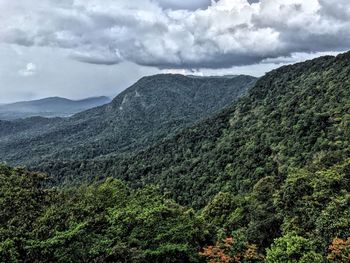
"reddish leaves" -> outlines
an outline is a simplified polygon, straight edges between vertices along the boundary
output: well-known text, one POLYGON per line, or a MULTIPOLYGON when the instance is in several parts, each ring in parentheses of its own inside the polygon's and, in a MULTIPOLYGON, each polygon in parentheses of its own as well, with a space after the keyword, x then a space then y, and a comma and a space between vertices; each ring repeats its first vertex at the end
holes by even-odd
POLYGON ((256 245, 246 245, 245 250, 240 252, 235 251, 234 246, 234 241, 232 237, 228 237, 220 242, 217 242, 215 246, 209 246, 204 248, 202 253, 201 251, 200 254, 201 256, 206 257, 209 263, 239 263, 245 260, 245 262, 253 262, 262 258, 260 254, 257 251, 256 245))
POLYGON ((327 257, 327 259, 331 261, 332 262, 337 262, 341 263, 350 262, 350 237, 349 237, 345 240, 338 238, 333 239, 333 241, 331 245, 329 247, 329 253, 327 257))

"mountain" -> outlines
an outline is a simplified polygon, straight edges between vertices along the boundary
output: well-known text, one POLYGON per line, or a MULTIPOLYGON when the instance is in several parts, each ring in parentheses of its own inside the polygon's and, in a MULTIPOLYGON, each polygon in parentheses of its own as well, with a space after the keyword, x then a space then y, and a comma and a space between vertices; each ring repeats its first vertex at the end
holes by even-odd
MULTIPOLYGON (((160 140, 154 145, 140 151, 123 156, 109 154, 92 160, 50 161, 34 168, 50 173, 53 183, 44 174, 0 165, 0 223, 0 258, 5 262, 29 261, 44 262, 262 262, 270 263, 283 262, 348 262, 350 245, 350 65, 350 52, 334 57, 324 57, 274 70, 258 80, 248 93, 224 110, 181 131, 174 136, 160 140), (85 182, 96 178, 101 180, 85 182), (56 185, 63 182, 67 185, 56 185)), ((54 125, 45 119, 37 119, 38 125, 54 125)), ((117 107, 128 108, 121 97, 117 107)), ((25 129, 30 124, 21 123, 25 129)))
POLYGON ((45 164, 39 168, 52 174, 56 180, 63 181, 70 177, 77 181, 81 178, 111 175, 122 179, 137 187, 152 184, 158 185, 173 198, 182 204, 202 207, 216 194, 221 191, 228 191, 238 194, 246 193, 252 190, 255 184, 264 177, 271 176, 279 181, 283 180, 292 167, 298 168, 310 165, 328 167, 350 155, 350 88, 350 52, 336 57, 328 56, 274 70, 258 80, 245 96, 216 116, 201 122, 175 136, 129 158, 112 157, 91 161, 64 163, 54 162, 45 164))
POLYGON ((10 120, 22 118, 26 118, 35 116, 48 117, 66 117, 82 111, 109 103, 110 99, 107 97, 102 96, 100 97, 94 97, 81 100, 70 100, 65 98, 55 97, 46 98, 38 100, 29 101, 25 101, 8 104, 0 104, 0 120, 10 120))
POLYGON ((11 164, 28 164, 39 163, 45 160, 52 160, 89 159, 113 153, 122 153, 140 149, 149 146, 161 138, 168 137, 185 127, 190 125, 219 111, 229 105, 248 90, 254 83, 256 79, 250 76, 193 78, 180 75, 167 74, 147 77, 143 78, 120 94, 108 104, 79 113, 69 118, 62 119, 58 118, 52 120, 36 118, 6 122, 0 122, 0 160, 9 162, 11 164))

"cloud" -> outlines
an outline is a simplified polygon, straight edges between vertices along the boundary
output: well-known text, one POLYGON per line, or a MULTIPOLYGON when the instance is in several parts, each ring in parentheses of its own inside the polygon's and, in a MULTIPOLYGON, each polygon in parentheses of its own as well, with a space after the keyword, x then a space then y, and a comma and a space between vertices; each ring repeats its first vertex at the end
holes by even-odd
POLYGON ((211 3, 211 0, 194 0, 190 1, 168 0, 157 0, 160 6, 166 9, 174 9, 172 10, 181 9, 194 10, 207 8, 211 3))
POLYGON ((163 68, 228 68, 234 66, 251 65, 281 57, 289 57, 298 52, 312 53, 317 52, 346 50, 350 45, 350 7, 347 0, 230 0, 207 1, 203 0, 184 1, 164 0, 135 0, 131 1, 95 0, 43 0, 39 2, 32 0, 0 0, 0 10, 7 10, 0 15, 0 42, 13 43, 25 46, 40 46, 60 48, 68 51, 73 59, 87 63, 111 65, 127 61, 142 65, 163 68))
POLYGON ((21 100, 27 100, 38 99, 46 97, 58 96, 73 99, 82 99, 88 97, 105 95, 113 97, 128 87, 140 78, 146 75, 153 75, 159 73, 159 69, 139 66, 128 62, 123 62, 117 65, 107 66, 84 63, 72 59, 67 56, 68 51, 61 49, 42 47, 27 47, 15 45, 4 44, 0 44, 0 103, 14 102, 21 100), (26 75, 34 67, 26 65, 30 63, 34 64, 36 68, 36 73, 30 76, 19 75, 19 70, 26 75))
POLYGON ((24 76, 22 77, 27 77, 32 76, 36 74, 37 67, 36 66, 34 63, 30 63, 26 64, 25 68, 22 69, 18 71, 19 75, 24 76))

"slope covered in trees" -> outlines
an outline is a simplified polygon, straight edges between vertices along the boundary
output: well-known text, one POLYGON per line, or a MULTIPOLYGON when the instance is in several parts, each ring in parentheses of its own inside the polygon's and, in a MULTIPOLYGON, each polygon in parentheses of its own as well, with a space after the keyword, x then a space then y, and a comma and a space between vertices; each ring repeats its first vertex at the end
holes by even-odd
POLYGON ((194 123, 224 108, 246 92, 249 87, 255 82, 255 78, 249 76, 213 77, 196 78, 179 75, 157 75, 143 78, 135 84, 120 94, 109 104, 80 113, 66 119, 54 119, 48 120, 40 118, 33 118, 8 122, 0 120, 0 160, 13 164, 28 164, 39 163, 45 160, 65 160, 88 159, 116 152, 120 153, 132 150, 138 150, 150 145, 159 139, 169 136, 182 128, 194 123))
POLYGON ((283 181, 292 167, 298 168, 308 165, 319 167, 328 167, 349 156, 350 122, 350 52, 336 57, 328 56, 290 66, 286 66, 271 72, 259 80, 246 96, 222 113, 180 133, 174 137, 129 158, 111 157, 94 160, 62 163, 57 162, 47 163, 39 168, 50 173, 60 182, 69 178, 77 181, 81 178, 112 175, 127 181, 134 186, 140 187, 150 184, 156 184, 180 203, 203 207, 210 198, 220 191, 228 191, 238 195, 249 192, 258 181, 267 176, 271 176, 279 183, 283 181))
POLYGON ((209 262, 345 262, 349 259, 350 213, 349 209, 350 179, 349 143, 350 131, 350 52, 336 57, 324 57, 275 70, 260 79, 244 98, 217 115, 181 132, 177 135, 130 157, 111 156, 87 161, 45 163, 41 168, 52 175, 54 182, 78 182, 90 178, 101 178, 112 175, 127 182, 134 189, 141 189, 151 184, 158 185, 165 198, 170 198, 183 205, 196 209, 196 215, 203 220, 209 235, 208 241, 198 252, 201 260, 209 262))
POLYGON ((297 170, 289 173, 285 181, 279 186, 272 177, 263 178, 256 184, 251 192, 244 195, 235 195, 229 192, 221 192, 202 209, 198 211, 178 204, 152 186, 133 190, 117 179, 108 178, 100 182, 85 184, 76 187, 52 188, 45 187, 48 178, 40 173, 32 173, 19 168, 14 169, 0 165, 0 262, 133 262, 137 263, 152 262, 217 262, 221 263, 238 262, 283 262, 298 263, 347 262, 350 255, 349 202, 350 159, 329 168, 313 171, 309 168, 297 170))
POLYGON ((0 262, 140 262, 198 262, 200 258, 198 252, 201 246, 209 241, 209 233, 207 224, 191 209, 183 207, 164 197, 154 188, 150 187, 135 191, 130 189, 120 181, 110 178, 103 182, 72 188, 60 189, 44 188, 45 176, 35 173, 30 173, 22 169, 13 169, 0 165, 0 262))

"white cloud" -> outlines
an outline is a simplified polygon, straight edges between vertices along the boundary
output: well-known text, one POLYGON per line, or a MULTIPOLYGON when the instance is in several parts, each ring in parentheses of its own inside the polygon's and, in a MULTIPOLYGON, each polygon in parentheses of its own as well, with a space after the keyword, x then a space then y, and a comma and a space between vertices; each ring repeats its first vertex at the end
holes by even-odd
POLYGON ((346 50, 350 45, 350 9, 348 0, 263 0, 259 2, 244 0, 227 0, 211 1, 210 5, 204 0, 188 1, 183 5, 173 6, 180 1, 166 0, 137 0, 129 1, 99 0, 65 0, 61 1, 49 0, 36 1, 32 0, 0 0, 0 10, 7 10, 0 15, 0 41, 28 46, 43 46, 63 48, 70 52, 70 57, 83 62, 109 65, 129 61, 142 65, 164 68, 228 68, 232 66, 251 65, 270 59, 281 57, 290 57, 293 53, 335 51, 346 50))
POLYGON ((65 97, 72 99, 82 99, 88 97, 99 96, 104 95, 113 97, 128 87, 140 78, 146 75, 152 75, 160 72, 155 68, 139 66, 128 62, 123 62, 117 65, 108 66, 83 63, 74 60, 67 57, 67 51, 55 48, 37 47, 25 47, 16 45, 0 44, 0 103, 12 102, 22 100, 40 99, 40 98, 56 96, 65 97), (28 77, 22 77, 19 73, 19 69, 26 70, 28 63, 34 63, 37 69, 35 74, 28 77))
POLYGON ((35 75, 36 73, 37 68, 35 64, 33 63, 27 63, 25 67, 25 68, 22 69, 18 71, 19 75, 24 76, 22 77, 27 77, 35 75))

